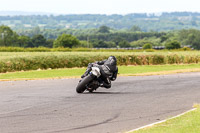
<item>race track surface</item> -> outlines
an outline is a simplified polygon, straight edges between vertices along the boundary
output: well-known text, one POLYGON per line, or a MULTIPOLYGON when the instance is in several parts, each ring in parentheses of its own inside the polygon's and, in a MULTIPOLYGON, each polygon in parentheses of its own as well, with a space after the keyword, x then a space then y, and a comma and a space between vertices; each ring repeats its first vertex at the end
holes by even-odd
POLYGON ((177 115, 191 109, 194 103, 200 103, 200 73, 184 73, 184 74, 153 76, 129 77, 119 77, 113 84, 111 89, 107 89, 101 88, 93 93, 76 94, 75 89, 79 79, 62 79, 50 80, 16 81, 12 81, 0 82, 0 133, 119 133, 127 131, 177 115))

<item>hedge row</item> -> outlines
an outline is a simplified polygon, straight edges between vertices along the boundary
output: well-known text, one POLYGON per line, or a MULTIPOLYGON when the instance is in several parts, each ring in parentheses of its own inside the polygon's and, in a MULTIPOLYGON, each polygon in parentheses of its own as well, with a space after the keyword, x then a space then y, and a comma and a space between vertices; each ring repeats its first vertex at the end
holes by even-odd
MULTIPOLYGON (((140 52, 145 50, 139 49, 129 49, 123 48, 119 49, 115 48, 111 49, 113 48, 105 49, 107 48, 61 48, 63 47, 55 48, 39 47, 31 48, 15 47, 0 47, 0 52, 77 52, 75 51, 84 52, 103 52, 101 51, 110 52, 127 52, 125 51, 131 52, 129 51, 140 52)), ((150 49, 144 51, 150 52, 154 52, 156 50, 150 49)))
MULTIPOLYGON (((59 51, 64 52, 70 52, 74 49, 66 48, 55 48, 39 47, 31 48, 15 47, 0 47, 0 52, 55 52, 59 51)), ((90 49, 82 48, 76 48, 73 50, 84 51, 84 50, 87 51, 90 49)))
MULTIPOLYGON (((103 55, 99 56, 99 55, 95 56, 89 55, 81 55, 73 56, 57 55, 59 56, 53 55, 45 55, 47 56, 42 56, 22 57, 17 57, 9 59, 0 60, 0 73, 7 72, 20 71, 25 70, 23 71, 30 70, 45 69, 52 68, 50 69, 63 68, 82 67, 86 67, 90 62, 94 62, 99 60, 103 60, 109 57, 107 56, 109 55, 103 55)), ((175 55, 122 55, 116 56, 118 60, 118 65, 151 65, 170 64, 184 64, 195 63, 199 63, 200 59, 200 55, 187 56, 179 55, 173 54, 175 55)))
MULTIPOLYGON (((55 48, 39 47, 31 48, 15 47, 0 47, 0 52, 74 52, 78 51, 81 52, 144 52, 142 51, 150 52, 154 52, 157 50, 151 49, 141 49, 125 48, 80 48, 82 47, 78 48, 61 48, 63 47, 55 48)), ((191 49, 189 48, 183 48, 179 49, 171 50, 172 51, 191 51, 191 49)), ((169 51, 165 49, 161 50, 158 51, 169 51)))

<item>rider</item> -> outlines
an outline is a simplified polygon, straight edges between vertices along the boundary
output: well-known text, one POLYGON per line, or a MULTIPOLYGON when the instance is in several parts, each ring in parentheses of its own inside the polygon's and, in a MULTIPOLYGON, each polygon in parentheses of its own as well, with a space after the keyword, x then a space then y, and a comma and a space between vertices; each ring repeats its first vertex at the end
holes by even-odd
POLYGON ((101 79, 103 80, 101 84, 100 82, 100 86, 102 87, 109 88, 111 87, 111 81, 112 81, 116 80, 118 72, 117 61, 116 57, 114 56, 110 56, 107 60, 99 61, 98 61, 94 63, 89 63, 86 71, 81 77, 82 78, 83 78, 88 75, 90 71, 91 71, 93 66, 98 65, 99 68, 101 72, 101 79))

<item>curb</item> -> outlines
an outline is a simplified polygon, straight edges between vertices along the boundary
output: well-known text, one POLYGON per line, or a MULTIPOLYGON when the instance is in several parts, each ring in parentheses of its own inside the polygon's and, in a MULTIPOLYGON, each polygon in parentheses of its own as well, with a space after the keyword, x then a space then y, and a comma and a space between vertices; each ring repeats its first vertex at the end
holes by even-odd
POLYGON ((157 122, 143 126, 129 131, 124 133, 129 133, 140 130, 141 129, 142 129, 153 126, 157 124, 158 124, 168 121, 166 120, 170 120, 181 116, 192 111, 196 110, 198 108, 194 108, 190 110, 178 115, 171 118, 167 119, 157 122))

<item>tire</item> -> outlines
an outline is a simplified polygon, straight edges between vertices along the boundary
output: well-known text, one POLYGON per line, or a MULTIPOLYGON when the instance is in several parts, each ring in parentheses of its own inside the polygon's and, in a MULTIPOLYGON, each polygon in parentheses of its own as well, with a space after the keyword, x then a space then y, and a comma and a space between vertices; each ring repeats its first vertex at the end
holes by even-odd
POLYGON ((78 86, 76 88, 76 92, 79 93, 83 93, 86 89, 86 85, 94 79, 94 77, 90 75, 89 75, 84 78, 83 79, 81 82, 79 82, 78 86))

